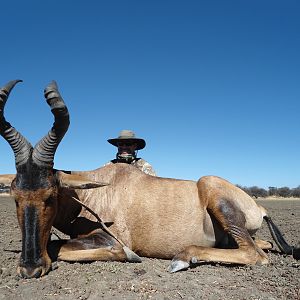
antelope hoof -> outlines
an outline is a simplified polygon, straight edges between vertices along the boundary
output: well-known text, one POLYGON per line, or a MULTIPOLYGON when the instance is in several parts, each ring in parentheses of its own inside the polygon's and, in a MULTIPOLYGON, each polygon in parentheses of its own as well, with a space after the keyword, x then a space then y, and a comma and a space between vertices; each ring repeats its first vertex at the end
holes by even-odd
POLYGON ((129 262, 138 263, 142 262, 142 260, 139 256, 126 246, 124 246, 123 249, 124 253, 125 252, 127 259, 129 262))
POLYGON ((168 269, 168 270, 170 273, 174 273, 179 271, 188 269, 190 265, 188 262, 180 260, 172 260, 171 264, 168 269))

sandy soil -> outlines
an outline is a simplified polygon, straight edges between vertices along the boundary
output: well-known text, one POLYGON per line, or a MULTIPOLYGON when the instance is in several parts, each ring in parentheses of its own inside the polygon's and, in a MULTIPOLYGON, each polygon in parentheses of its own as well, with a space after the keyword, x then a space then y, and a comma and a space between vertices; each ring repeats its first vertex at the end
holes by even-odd
MULTIPOLYGON (((9 197, 0 197, 0 226, 1 230, 0 249, 0 300, 21 299, 300 299, 300 261, 296 261, 291 257, 280 255, 276 248, 268 254, 270 259, 270 264, 266 266, 234 266, 218 264, 202 264, 189 270, 173 274, 167 272, 169 261, 145 258, 142 263, 136 264, 111 262, 75 263, 58 262, 49 274, 43 278, 26 280, 20 278, 15 274, 21 247, 20 234, 15 214, 14 202, 9 197)), ((262 200, 263 205, 268 208, 274 220, 285 234, 285 238, 294 245, 300 241, 300 201, 274 201, 262 200)), ((265 223, 257 236, 271 240, 265 223)))

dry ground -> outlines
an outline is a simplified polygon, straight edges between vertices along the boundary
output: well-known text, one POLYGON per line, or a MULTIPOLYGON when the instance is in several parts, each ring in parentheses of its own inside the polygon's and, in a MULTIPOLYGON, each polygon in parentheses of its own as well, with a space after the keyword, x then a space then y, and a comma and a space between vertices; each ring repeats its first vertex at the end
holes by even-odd
MULTIPOLYGON (((270 264, 266 266, 233 266, 217 264, 203 264, 183 272, 171 274, 166 271, 170 261, 144 258, 142 263, 137 264, 110 262, 95 262, 87 264, 58 262, 55 269, 43 278, 25 280, 17 277, 16 270, 21 247, 20 235, 15 214, 14 202, 9 197, 0 197, 0 228, 1 232, 0 247, 0 300, 35 299, 300 299, 300 261, 296 261, 292 258, 279 254, 276 249, 268 254, 270 258, 270 264)), ((294 245, 300 241, 300 201, 293 200, 272 201, 262 200, 263 205, 268 208, 274 220, 285 234, 285 238, 294 245)), ((270 240, 270 236, 265 224, 257 236, 270 240)))

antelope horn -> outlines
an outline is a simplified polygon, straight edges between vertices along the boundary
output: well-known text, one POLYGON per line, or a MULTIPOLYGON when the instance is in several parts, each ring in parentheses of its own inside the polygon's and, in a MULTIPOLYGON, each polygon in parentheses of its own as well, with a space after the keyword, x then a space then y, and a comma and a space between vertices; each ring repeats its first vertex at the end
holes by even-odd
POLYGON ((70 121, 69 120, 69 113, 67 108, 58 90, 57 83, 53 81, 45 88, 44 93, 47 102, 50 107, 55 119, 55 120, 51 129, 45 137, 38 142, 34 148, 32 156, 34 162, 38 165, 48 167, 53 167, 53 164, 55 152, 60 142, 68 129, 70 121))
POLYGON ((5 86, 0 89, 0 133, 4 139, 8 142, 14 152, 16 168, 17 168, 27 162, 28 158, 29 158, 32 147, 30 143, 13 127, 12 127, 10 123, 5 120, 4 113, 4 108, 9 95, 11 91, 18 82, 22 82, 22 80, 15 80, 8 82, 5 86))

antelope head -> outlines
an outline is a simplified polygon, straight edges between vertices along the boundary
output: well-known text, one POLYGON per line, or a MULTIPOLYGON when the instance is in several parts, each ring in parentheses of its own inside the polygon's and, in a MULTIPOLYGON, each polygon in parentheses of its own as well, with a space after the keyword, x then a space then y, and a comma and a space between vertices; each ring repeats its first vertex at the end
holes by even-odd
POLYGON ((18 270, 19 275, 25 278, 41 277, 51 269, 51 261, 47 252, 47 243, 49 239, 51 228, 56 215, 58 202, 57 199, 59 186, 82 188, 97 187, 105 185, 93 182, 88 183, 86 179, 79 182, 80 178, 70 175, 57 172, 53 169, 55 151, 66 132, 69 125, 69 115, 68 110, 58 90, 56 82, 52 81, 45 89, 44 94, 47 102, 50 107, 55 120, 51 129, 46 136, 39 141, 34 147, 8 122, 4 118, 4 108, 9 95, 11 91, 20 80, 17 80, 8 82, 0 91, 0 133, 5 140, 10 144, 15 156, 16 175, 12 180, 12 176, 2 176, 3 182, 11 181, 10 192, 16 203, 17 216, 22 235, 22 250, 18 270))

